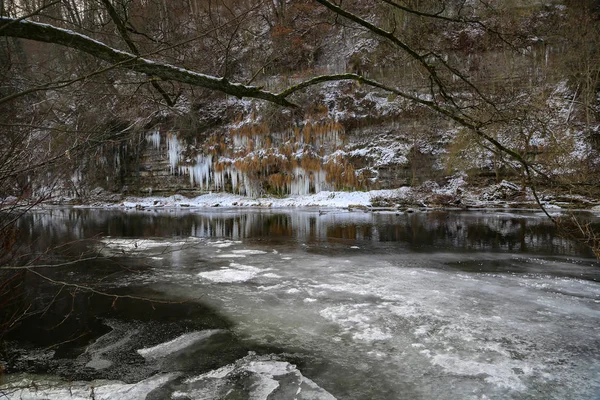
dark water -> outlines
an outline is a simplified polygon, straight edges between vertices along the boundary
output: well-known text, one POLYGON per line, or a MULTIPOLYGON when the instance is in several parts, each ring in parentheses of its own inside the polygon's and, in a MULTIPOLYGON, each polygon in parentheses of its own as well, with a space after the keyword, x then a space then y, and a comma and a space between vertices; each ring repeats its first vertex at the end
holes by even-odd
MULTIPOLYGON (((83 239, 91 239, 107 236, 140 238, 145 237, 207 237, 278 241, 296 241, 306 243, 334 243, 346 240, 368 242, 378 248, 402 246, 413 251, 487 251, 552 255, 593 256, 588 249, 560 235, 554 225, 539 212, 477 212, 445 211, 421 213, 379 213, 324 211, 320 212, 308 211, 241 211, 237 210, 204 212, 168 211, 104 211, 85 209, 52 209, 42 212, 32 212, 20 220, 20 232, 24 243, 35 242, 35 247, 42 251, 48 248, 83 239)), ((600 229, 600 222, 590 213, 579 213, 585 221, 594 221, 596 229, 600 229)))
MULTIPOLYGON (((242 360, 250 352, 297 365, 304 375, 338 398, 560 398, 569 392, 578 399, 600 392, 590 381, 600 370, 600 339, 593 328, 600 320, 600 266, 586 247, 562 236, 551 222, 535 212, 436 212, 405 214, 299 210, 121 211, 58 208, 28 213, 19 223, 20 262, 48 265, 21 274, 14 282, 15 301, 6 306, 2 321, 25 309, 32 315, 11 327, 2 358, 10 374, 28 373, 49 374, 71 380, 112 379, 132 383, 169 371, 195 376, 242 360), (192 332, 216 331, 211 337, 161 360, 144 358, 137 352, 192 332), (564 353, 562 364, 551 356, 557 348, 564 353), (557 345, 552 336, 568 341, 557 345)), ((151 392, 150 398, 170 398, 177 390, 193 398, 203 391, 179 377, 151 392)), ((600 230, 600 222, 591 214, 581 214, 600 230)), ((237 386, 239 398, 256 396, 237 386)))

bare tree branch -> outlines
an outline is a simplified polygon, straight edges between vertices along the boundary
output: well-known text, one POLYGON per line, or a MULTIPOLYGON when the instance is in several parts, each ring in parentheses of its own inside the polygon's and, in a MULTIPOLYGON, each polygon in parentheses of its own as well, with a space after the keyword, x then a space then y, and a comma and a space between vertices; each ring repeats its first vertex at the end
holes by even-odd
MULTIPOLYGON (((108 12, 116 26, 119 33, 129 48, 135 56, 140 56, 140 52, 135 44, 129 36, 128 32, 121 18, 109 0, 101 0, 108 12)), ((175 105, 175 102, 171 98, 160 85, 154 77, 150 75, 150 82, 153 87, 163 98, 168 106, 171 107, 175 105)))
MULTIPOLYGON (((58 0, 44 5, 35 11, 16 19, 7 25, 9 25, 14 24, 27 19, 38 14, 45 9, 55 5, 61 2, 61 0, 58 0)), ((0 26, 0 31, 2 31, 7 26, 2 26, 1 28, 0 26)))
POLYGON ((90 54, 100 59, 137 72, 155 76, 167 80, 172 80, 221 92, 241 98, 246 97, 261 99, 287 107, 296 107, 283 97, 264 90, 260 87, 250 86, 230 82, 226 79, 199 73, 168 64, 157 62, 126 52, 115 49, 89 37, 72 31, 55 27, 51 25, 27 21, 11 24, 16 19, 0 17, 0 36, 14 37, 61 45, 90 54))
MULTIPOLYGON (((446 87, 435 66, 428 62, 428 56, 433 53, 420 54, 394 34, 394 32, 389 32, 357 15, 350 12, 345 9, 326 0, 315 0, 335 13, 353 22, 366 28, 373 33, 388 40, 400 48, 421 65, 427 72, 432 82, 439 91, 439 94, 447 101, 455 105, 455 99, 447 92, 446 87)), ((451 73, 466 84, 484 101, 498 111, 494 103, 487 98, 468 78, 452 67, 440 57, 436 57, 441 64, 451 73)))
POLYGON ((393 93, 403 98, 425 106, 453 120, 462 126, 468 128, 502 152, 508 155, 523 165, 526 169, 530 168, 538 174, 548 179, 544 173, 528 162, 518 153, 503 145, 497 140, 484 132, 478 122, 469 120, 465 117, 458 114, 453 110, 449 110, 430 100, 423 99, 414 94, 410 94, 359 75, 350 74, 324 75, 313 78, 290 87, 278 94, 278 96, 287 97, 294 93, 310 86, 329 81, 352 80, 393 93))

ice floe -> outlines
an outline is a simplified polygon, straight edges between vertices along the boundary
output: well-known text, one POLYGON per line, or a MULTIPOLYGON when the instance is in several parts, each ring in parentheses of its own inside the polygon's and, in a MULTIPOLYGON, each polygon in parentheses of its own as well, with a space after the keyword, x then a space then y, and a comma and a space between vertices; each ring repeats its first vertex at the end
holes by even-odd
POLYGON ((285 400, 289 399, 304 400, 335 400, 334 396, 303 375, 294 365, 272 356, 264 356, 248 355, 234 363, 198 376, 192 377, 185 380, 180 388, 172 394, 172 399, 210 399, 235 398, 257 400, 285 400))
POLYGON ((197 274, 200 277, 213 282, 222 283, 226 283, 245 282, 255 277, 261 270, 261 269, 251 266, 231 262, 229 268, 223 268, 219 270, 202 272, 197 274))
POLYGON ((152 347, 140 349, 136 351, 145 358, 159 358, 182 350, 192 345, 197 342, 204 340, 216 334, 223 332, 223 330, 217 329, 210 330, 206 330, 187 333, 180 336, 172 340, 152 347))
POLYGON ((236 244, 240 244, 241 242, 242 241, 226 240, 215 240, 217 241, 212 241, 207 243, 208 246, 220 248, 225 248, 230 247, 236 244))
POLYGON ((149 393, 175 379, 180 374, 176 373, 169 373, 165 374, 158 374, 136 383, 129 384, 117 381, 98 380, 89 382, 77 381, 73 382, 59 381, 45 381, 37 377, 33 379, 26 377, 20 380, 15 380, 10 383, 0 387, 0 393, 2 393, 2 399, 14 400, 87 400, 91 399, 100 400, 145 400, 149 393))
POLYGON ((108 256, 115 255, 138 255, 142 254, 146 255, 153 254, 155 257, 164 253, 191 246, 198 245, 202 239, 191 237, 180 240, 169 240, 137 238, 133 239, 122 238, 104 237, 99 242, 97 246, 99 252, 104 255, 108 256))
POLYGON ((242 249, 240 250, 232 250, 232 253, 237 254, 250 255, 254 255, 267 254, 267 252, 266 251, 258 250, 246 249, 242 249))

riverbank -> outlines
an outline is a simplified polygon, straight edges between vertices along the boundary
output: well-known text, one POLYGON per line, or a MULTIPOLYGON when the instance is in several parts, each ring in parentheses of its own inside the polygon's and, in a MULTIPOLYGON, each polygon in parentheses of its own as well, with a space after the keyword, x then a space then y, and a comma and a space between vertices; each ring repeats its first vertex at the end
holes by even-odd
MULTIPOLYGON (((523 189, 515 183, 504 181, 498 184, 482 187, 468 186, 462 178, 454 178, 442 187, 431 181, 417 187, 402 187, 394 189, 357 192, 323 191, 315 194, 280 197, 269 196, 254 198, 224 192, 203 194, 195 197, 190 197, 179 194, 168 196, 126 196, 97 190, 84 201, 64 198, 54 202, 61 204, 73 204, 80 207, 137 209, 172 208, 239 207, 284 208, 310 207, 352 209, 388 209, 401 210, 453 208, 464 209, 494 209, 503 208, 540 209, 531 189, 523 189)), ((550 190, 540 190, 538 195, 541 205, 548 210, 588 210, 600 212, 600 199, 578 195, 552 193, 550 190)))

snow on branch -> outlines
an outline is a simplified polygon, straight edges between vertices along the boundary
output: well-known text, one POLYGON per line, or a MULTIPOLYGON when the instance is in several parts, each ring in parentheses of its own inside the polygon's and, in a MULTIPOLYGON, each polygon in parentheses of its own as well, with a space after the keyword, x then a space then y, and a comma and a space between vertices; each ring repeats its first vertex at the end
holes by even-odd
POLYGON ((85 35, 51 25, 24 20, 18 21, 12 18, 0 17, 0 36, 13 37, 61 45, 86 53, 110 63, 138 72, 161 78, 165 80, 172 80, 229 94, 238 97, 247 97, 265 100, 284 106, 291 107, 296 106, 282 96, 263 90, 259 87, 242 85, 237 83, 232 83, 225 79, 203 74, 168 64, 153 61, 131 53, 115 49, 85 35))

